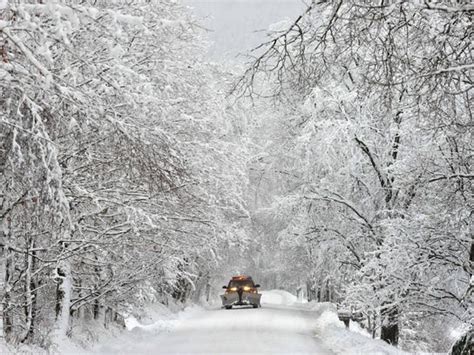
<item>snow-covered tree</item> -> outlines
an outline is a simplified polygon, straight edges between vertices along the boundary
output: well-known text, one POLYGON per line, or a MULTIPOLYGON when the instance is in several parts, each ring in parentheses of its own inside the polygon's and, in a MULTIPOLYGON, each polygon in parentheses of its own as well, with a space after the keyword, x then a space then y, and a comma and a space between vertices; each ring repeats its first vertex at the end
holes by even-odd
POLYGON ((143 302, 142 294, 163 301, 170 297, 187 301, 219 261, 219 247, 234 237, 232 232, 245 223, 247 215, 243 196, 245 185, 232 183, 237 176, 244 182, 246 153, 227 118, 231 113, 225 102, 225 84, 214 85, 217 77, 227 75, 218 68, 207 65, 200 59, 201 45, 199 30, 194 21, 177 2, 164 0, 156 2, 140 1, 130 4, 97 0, 92 4, 80 1, 11 3, 1 10, 0 33, 2 60, 0 68, 1 143, 0 150, 1 178, 1 248, 5 259, 2 296, 4 336, 10 342, 34 342, 46 345, 70 333, 75 319, 96 318, 106 323, 135 303, 143 302))
POLYGON ((302 16, 286 29, 278 33, 255 52, 255 60, 234 89, 237 95, 270 96, 281 103, 287 118, 277 117, 291 127, 290 144, 280 140, 273 145, 280 153, 273 152, 273 165, 286 167, 287 181, 294 187, 275 195, 275 213, 287 216, 287 227, 280 233, 290 245, 302 246, 296 255, 303 255, 305 249, 316 248, 331 260, 320 263, 321 255, 310 256, 314 266, 307 276, 319 274, 318 287, 329 277, 337 279, 341 301, 361 308, 371 321, 370 329, 389 342, 397 345, 401 334, 404 345, 409 346, 422 339, 412 339, 409 330, 422 328, 423 318, 444 317, 467 323, 472 321, 472 131, 471 97, 473 63, 471 46, 473 6, 454 2, 444 4, 397 2, 374 4, 338 1, 334 2, 313 2, 302 16), (273 86, 261 85, 263 78, 273 79, 273 86), (282 154, 293 157, 294 161, 288 164, 282 154), (339 266, 340 272, 334 274, 332 265, 339 266))

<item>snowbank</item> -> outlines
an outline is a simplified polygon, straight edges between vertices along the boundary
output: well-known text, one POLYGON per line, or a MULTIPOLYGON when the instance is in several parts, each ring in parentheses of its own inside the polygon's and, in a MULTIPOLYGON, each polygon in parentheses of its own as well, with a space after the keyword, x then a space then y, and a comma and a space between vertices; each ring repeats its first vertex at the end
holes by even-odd
POLYGON ((191 305, 184 308, 182 305, 175 304, 171 304, 167 306, 159 303, 155 303, 145 307, 143 314, 138 317, 131 315, 125 318, 125 325, 128 331, 123 331, 96 344, 91 351, 92 354, 103 354, 132 353, 133 349, 139 344, 145 344, 149 343, 150 351, 153 352, 154 347, 159 350, 159 344, 155 344, 151 340, 155 339, 157 335, 171 332, 180 324, 187 319, 192 318, 198 313, 203 311, 202 307, 195 305, 191 305))
POLYGON ((45 350, 39 347, 35 346, 33 346, 21 345, 15 348, 11 346, 5 344, 5 343, 2 338, 0 341, 0 354, 5 355, 9 354, 20 355, 49 355, 45 350))
POLYGON ((4 340, 0 340, 0 354, 8 354, 9 352, 9 350, 6 345, 3 341, 4 340))
POLYGON ((338 354, 357 354, 364 355, 368 354, 375 355, 401 355, 407 353, 387 344, 383 341, 371 338, 364 330, 357 326, 351 327, 354 331, 346 329, 343 323, 338 319, 337 312, 335 305, 328 303, 316 303, 310 302, 308 307, 319 315, 316 320, 315 327, 316 337, 329 349, 338 354))
POLYGON ((169 308, 164 305, 160 303, 154 303, 146 307, 146 312, 144 309, 141 314, 131 315, 125 318, 125 324, 126 328, 130 331, 136 328, 148 329, 152 329, 154 324, 159 321, 163 321, 172 320, 174 317, 173 313, 169 308))
POLYGON ((286 305, 286 306, 295 304, 297 301, 297 297, 290 293, 286 291, 282 290, 269 290, 267 291, 262 291, 262 296, 261 301, 262 305, 268 304, 273 305, 286 305))

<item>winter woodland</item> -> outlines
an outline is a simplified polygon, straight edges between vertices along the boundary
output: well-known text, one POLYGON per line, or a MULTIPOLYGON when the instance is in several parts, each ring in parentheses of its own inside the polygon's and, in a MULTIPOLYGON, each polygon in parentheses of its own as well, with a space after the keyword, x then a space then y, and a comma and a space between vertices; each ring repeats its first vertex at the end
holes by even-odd
POLYGON ((313 1, 297 19, 271 27, 267 41, 250 52, 246 66, 225 67, 205 59, 206 31, 186 7, 174 0, 138 1, 75 0, 51 1, 0 0, 0 289, 2 341, 12 345, 29 344, 47 349, 81 331, 83 322, 98 320, 106 326, 123 321, 123 317, 150 302, 195 302, 212 299, 231 273, 248 273, 267 288, 279 288, 320 301, 361 310, 367 332, 405 350, 446 351, 473 326, 474 256, 474 129, 473 106, 474 5, 467 1, 313 1))

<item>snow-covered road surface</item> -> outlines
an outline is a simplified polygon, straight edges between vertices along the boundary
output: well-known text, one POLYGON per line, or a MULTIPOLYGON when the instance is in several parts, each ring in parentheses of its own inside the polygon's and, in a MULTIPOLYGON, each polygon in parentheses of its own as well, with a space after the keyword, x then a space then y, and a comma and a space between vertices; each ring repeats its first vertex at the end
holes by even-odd
POLYGON ((161 334, 152 340, 156 347, 151 349, 150 344, 138 344, 130 351, 138 353, 149 353, 152 349, 154 354, 177 354, 198 353, 209 354, 214 353, 221 354, 225 353, 248 354, 274 354, 278 353, 297 354, 331 354, 328 350, 323 347, 314 336, 314 321, 310 312, 306 312, 284 307, 267 306, 259 309, 244 308, 228 310, 218 309, 196 313, 193 317, 184 322, 179 323, 176 328, 167 334, 161 334))
POLYGON ((133 354, 191 354, 195 353, 206 354, 334 354, 323 346, 321 342, 315 335, 315 316, 314 312, 283 304, 287 302, 277 294, 267 295, 267 303, 264 295, 262 299, 263 307, 258 309, 248 308, 236 308, 229 310, 219 308, 194 310, 184 313, 182 317, 174 322, 172 328, 155 334, 149 329, 135 329, 126 337, 132 337, 127 341, 104 345, 98 349, 98 353, 133 354), (278 305, 271 302, 281 303, 278 305))
POLYGON ((338 319, 334 305, 327 303, 301 303, 296 301, 296 297, 284 291, 275 290, 262 293, 262 308, 237 308, 226 310, 217 306, 207 309, 196 307, 189 308, 177 314, 163 313, 164 305, 156 312, 150 309, 153 321, 146 326, 133 319, 127 326, 133 330, 124 333, 110 341, 102 342, 93 349, 93 354, 243 354, 358 354, 399 355, 404 353, 379 340, 373 340, 359 328, 349 332, 338 319))

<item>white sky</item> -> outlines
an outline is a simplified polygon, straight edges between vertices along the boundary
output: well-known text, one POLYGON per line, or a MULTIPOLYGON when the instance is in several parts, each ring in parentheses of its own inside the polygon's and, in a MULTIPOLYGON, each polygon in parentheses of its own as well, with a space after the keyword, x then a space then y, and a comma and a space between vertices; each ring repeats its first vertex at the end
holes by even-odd
POLYGON ((245 61, 243 57, 236 57, 240 53, 244 53, 266 40, 265 32, 271 24, 287 19, 295 19, 304 10, 306 6, 303 0, 182 0, 187 5, 192 7, 196 16, 201 19, 204 26, 210 30, 209 37, 211 44, 208 55, 213 60, 225 62, 230 61, 245 61))

